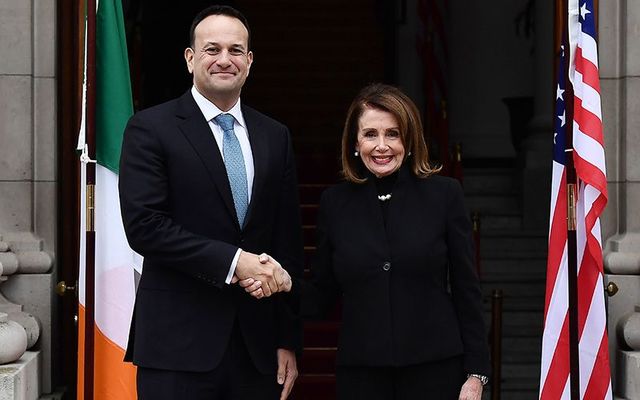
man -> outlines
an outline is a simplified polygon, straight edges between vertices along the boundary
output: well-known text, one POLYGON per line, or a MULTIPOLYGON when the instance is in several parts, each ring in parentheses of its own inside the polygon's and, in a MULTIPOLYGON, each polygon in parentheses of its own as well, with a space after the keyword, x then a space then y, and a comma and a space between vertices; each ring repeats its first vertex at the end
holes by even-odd
POLYGON ((297 316, 297 300, 289 293, 292 276, 301 276, 302 244, 295 167, 288 130, 285 126, 241 103, 240 94, 253 61, 248 24, 244 16, 230 6, 212 6, 197 14, 191 26, 191 42, 184 54, 188 70, 193 76, 193 87, 181 97, 138 113, 130 120, 125 132, 120 171, 120 200, 125 229, 131 247, 145 257, 143 272, 139 285, 126 358, 138 366, 137 386, 140 399, 286 399, 297 375, 295 352, 301 345, 301 325, 297 316), (265 299, 255 300, 234 283, 248 277, 260 282, 265 299))

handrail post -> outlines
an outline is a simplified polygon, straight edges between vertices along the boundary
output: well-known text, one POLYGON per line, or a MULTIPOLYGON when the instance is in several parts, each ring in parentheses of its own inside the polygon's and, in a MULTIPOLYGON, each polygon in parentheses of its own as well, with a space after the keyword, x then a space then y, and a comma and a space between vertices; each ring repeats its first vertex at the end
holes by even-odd
POLYGON ((491 339, 491 357, 492 363, 491 396, 491 400, 500 400, 501 396, 501 379, 502 351, 502 315, 503 311, 502 307, 503 303, 503 293, 501 289, 494 289, 492 293, 492 308, 491 339))
POLYGON ((479 212, 475 211, 472 214, 473 239, 475 250, 475 261, 476 271, 479 279, 483 278, 482 277, 481 271, 480 250, 480 227, 481 223, 480 216, 479 212))

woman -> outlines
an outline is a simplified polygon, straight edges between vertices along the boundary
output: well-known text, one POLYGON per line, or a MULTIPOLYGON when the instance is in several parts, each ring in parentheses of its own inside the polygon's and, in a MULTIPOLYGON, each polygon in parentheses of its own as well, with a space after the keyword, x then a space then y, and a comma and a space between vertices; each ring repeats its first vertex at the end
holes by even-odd
MULTIPOLYGON (((338 352, 337 385, 339 399, 480 399, 489 371, 489 359, 482 314, 481 293, 473 265, 471 227, 460 186, 455 180, 435 175, 438 170, 431 167, 417 108, 407 96, 396 88, 381 84, 374 84, 364 88, 350 106, 342 138, 342 163, 345 182, 326 190, 322 195, 318 219, 317 251, 313 267, 314 279, 304 292, 303 301, 326 310, 339 295, 342 299, 342 322, 338 352)), ((243 285, 257 297, 261 296, 257 283, 243 281, 243 285)))

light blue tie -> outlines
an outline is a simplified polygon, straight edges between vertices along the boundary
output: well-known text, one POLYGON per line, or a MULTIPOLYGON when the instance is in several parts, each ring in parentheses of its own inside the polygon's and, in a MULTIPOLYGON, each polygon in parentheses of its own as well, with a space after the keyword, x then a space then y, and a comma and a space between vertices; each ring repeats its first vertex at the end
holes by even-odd
POLYGON ((229 182, 240 227, 242 227, 248 206, 248 190, 246 170, 241 147, 234 131, 234 117, 230 114, 221 114, 214 118, 223 131, 223 156, 229 182))

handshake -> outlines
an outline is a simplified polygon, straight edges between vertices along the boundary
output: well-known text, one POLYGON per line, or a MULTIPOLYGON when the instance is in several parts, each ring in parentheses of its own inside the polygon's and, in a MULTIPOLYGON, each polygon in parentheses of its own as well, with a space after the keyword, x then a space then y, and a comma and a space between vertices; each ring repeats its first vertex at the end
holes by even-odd
POLYGON ((290 275, 275 259, 264 253, 257 255, 249 252, 241 251, 237 264, 234 277, 232 279, 231 283, 238 283, 248 293, 255 298, 259 299, 264 297, 268 297, 278 292, 288 292, 291 290, 292 282, 290 275))

